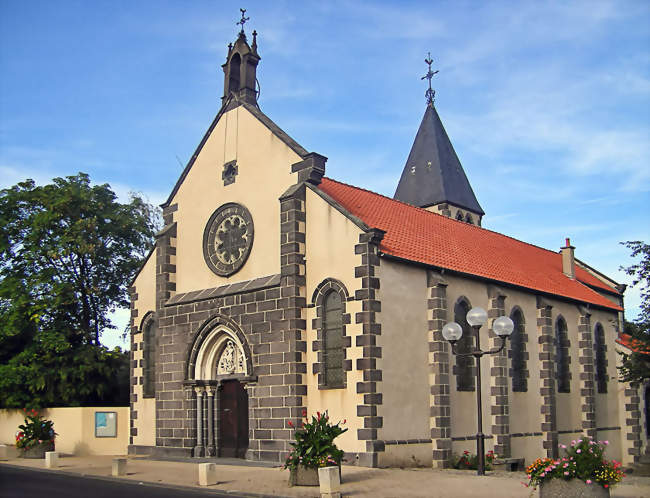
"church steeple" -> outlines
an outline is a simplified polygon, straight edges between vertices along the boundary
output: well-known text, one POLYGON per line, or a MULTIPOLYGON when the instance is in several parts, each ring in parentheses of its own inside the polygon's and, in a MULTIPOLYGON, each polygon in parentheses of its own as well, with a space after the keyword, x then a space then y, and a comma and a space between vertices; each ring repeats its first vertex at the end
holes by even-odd
POLYGON ((429 66, 428 72, 423 78, 429 79, 429 88, 426 93, 427 103, 426 109, 394 196, 398 200, 464 221, 479 224, 484 213, 478 202, 436 110, 434 103, 435 92, 431 87, 431 79, 438 71, 432 72, 430 55, 425 61, 429 66))
POLYGON ((222 99, 222 103, 226 100, 230 94, 233 94, 240 100, 257 106, 257 87, 256 69, 260 59, 261 59, 257 52, 257 31, 252 32, 253 39, 252 46, 249 46, 244 29, 244 24, 250 19, 245 16, 246 9, 240 9, 242 18, 236 23, 242 27, 234 44, 229 44, 228 49, 227 61, 222 65, 224 73, 224 93, 222 99))

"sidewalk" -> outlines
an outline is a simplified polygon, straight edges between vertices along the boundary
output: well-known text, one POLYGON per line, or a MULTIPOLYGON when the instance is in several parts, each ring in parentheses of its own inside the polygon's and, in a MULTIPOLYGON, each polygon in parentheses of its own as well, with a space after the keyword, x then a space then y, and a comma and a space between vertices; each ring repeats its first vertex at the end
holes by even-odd
MULTIPOLYGON (((521 484, 525 477, 524 473, 492 472, 482 478, 469 471, 420 469, 374 469, 344 466, 342 470, 342 496, 389 498, 404 497, 427 497, 438 498, 475 497, 524 498, 535 495, 521 484)), ((279 467, 271 468, 263 464, 259 466, 249 462, 244 465, 232 465, 232 459, 217 463, 219 482, 216 486, 198 487, 198 467, 197 463, 153 460, 137 457, 127 457, 127 475, 118 479, 165 484, 265 496, 298 497, 319 497, 318 487, 287 487, 288 472, 279 467)), ((106 477, 111 477, 111 456, 89 456, 85 457, 60 457, 58 471, 106 477)), ((650 496, 650 477, 627 476, 623 483, 612 489, 611 498, 645 498, 650 496)), ((41 469, 45 467, 44 460, 11 458, 0 463, 41 469)))

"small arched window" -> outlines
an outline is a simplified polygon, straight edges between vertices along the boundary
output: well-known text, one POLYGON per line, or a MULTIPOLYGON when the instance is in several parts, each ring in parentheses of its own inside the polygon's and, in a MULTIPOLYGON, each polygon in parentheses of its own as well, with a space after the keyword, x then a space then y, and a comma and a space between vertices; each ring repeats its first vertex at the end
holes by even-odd
POLYGON ((468 224, 473 224, 473 219, 470 213, 467 213, 465 217, 465 222, 470 223, 468 224))
POLYGON ((239 54, 235 53, 232 57, 230 61, 229 86, 229 91, 235 93, 240 89, 240 74, 241 58, 239 54))
POLYGON ((463 215, 461 211, 460 210, 457 212, 456 219, 456 220, 461 221, 463 221, 463 215))
POLYGON ((594 330, 595 375, 595 379, 597 386, 598 393, 607 393, 607 383, 608 379, 607 372, 607 366, 606 351, 604 330, 601 324, 597 323, 594 330))
MULTIPOLYGON (((474 341, 473 330, 467 321, 466 316, 471 307, 466 300, 462 299, 457 302, 454 308, 454 320, 462 327, 463 333, 456 346, 458 355, 471 352, 474 347, 474 341)), ((474 391, 475 387, 474 372, 474 358, 471 356, 456 356, 456 360, 455 371, 458 391, 474 391)))
POLYGON ((510 317, 515 325, 510 339, 511 345, 512 384, 512 392, 527 392, 527 382, 526 353, 524 319, 523 314, 519 308, 515 308, 512 312, 510 317))
POLYGON ((339 293, 335 291, 331 291, 324 297, 323 308, 324 370, 324 384, 328 387, 344 387, 344 361, 343 326, 343 309, 341 297, 339 293))
POLYGON ((146 322, 143 329, 143 398, 150 398, 155 397, 155 370, 156 340, 157 325, 155 320, 152 316, 146 322))
POLYGON ((560 393, 570 393, 570 383, 571 377, 569 365, 570 365, 568 331, 566 321, 561 316, 556 320, 555 333, 556 359, 556 371, 557 391, 560 393))

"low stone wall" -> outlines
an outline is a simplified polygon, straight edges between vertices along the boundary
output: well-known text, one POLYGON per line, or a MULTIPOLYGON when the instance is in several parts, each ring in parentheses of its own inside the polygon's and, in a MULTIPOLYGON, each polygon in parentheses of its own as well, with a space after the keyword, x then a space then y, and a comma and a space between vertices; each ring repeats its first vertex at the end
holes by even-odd
MULTIPOLYGON (((47 408, 40 411, 45 418, 54 421, 54 429, 57 433, 56 444, 56 452, 78 456, 87 455, 123 455, 127 454, 129 422, 129 407, 65 407, 63 408, 47 408), (95 433, 95 412, 114 412, 116 419, 116 437, 98 437, 95 433)), ((15 445, 15 436, 19 425, 24 423, 24 416, 22 410, 16 409, 0 409, 0 444, 15 445)))

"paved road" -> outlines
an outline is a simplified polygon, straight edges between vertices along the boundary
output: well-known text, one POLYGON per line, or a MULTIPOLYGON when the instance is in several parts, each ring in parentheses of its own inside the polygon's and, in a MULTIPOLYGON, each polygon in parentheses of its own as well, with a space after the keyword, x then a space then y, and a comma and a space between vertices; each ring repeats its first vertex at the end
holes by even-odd
POLYGON ((8 465, 0 465, 0 497, 5 498, 71 498, 148 498, 209 497, 218 498, 247 496, 230 493, 221 493, 216 491, 154 485, 134 482, 123 482, 106 478, 91 477, 74 475, 53 471, 37 470, 8 465))

